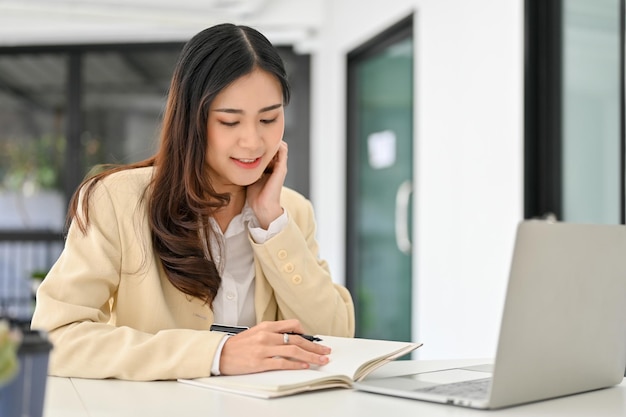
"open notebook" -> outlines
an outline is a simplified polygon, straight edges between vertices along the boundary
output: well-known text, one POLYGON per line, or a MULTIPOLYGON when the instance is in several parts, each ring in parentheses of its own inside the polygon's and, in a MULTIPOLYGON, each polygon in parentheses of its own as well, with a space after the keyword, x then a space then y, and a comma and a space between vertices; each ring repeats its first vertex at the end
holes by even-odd
POLYGON ((355 381, 359 381, 375 369, 390 361, 394 360, 407 354, 420 347, 421 343, 326 336, 317 336, 323 340, 318 342, 331 348, 330 360, 328 364, 304 370, 285 370, 233 376, 221 376, 191 379, 179 379, 180 382, 218 390, 262 398, 268 398, 279 397, 309 391, 337 387, 350 388, 355 381))

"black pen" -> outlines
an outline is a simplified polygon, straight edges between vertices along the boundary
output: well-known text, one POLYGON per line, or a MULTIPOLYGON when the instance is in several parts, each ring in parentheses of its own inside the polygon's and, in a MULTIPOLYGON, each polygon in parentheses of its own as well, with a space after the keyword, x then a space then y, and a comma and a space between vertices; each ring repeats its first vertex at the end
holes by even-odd
POLYGON ((306 339, 310 341, 322 341, 322 339, 318 337, 311 335, 304 334, 293 332, 286 332, 287 334, 292 335, 296 335, 306 339))
MULTIPOLYGON (((233 335, 240 333, 243 331, 248 329, 248 327, 242 326, 232 326, 217 324, 212 324, 209 331, 216 331, 225 333, 233 335)), ((323 340, 315 336, 293 332, 286 332, 287 334, 292 335, 297 335, 306 339, 310 341, 321 341, 323 340)))

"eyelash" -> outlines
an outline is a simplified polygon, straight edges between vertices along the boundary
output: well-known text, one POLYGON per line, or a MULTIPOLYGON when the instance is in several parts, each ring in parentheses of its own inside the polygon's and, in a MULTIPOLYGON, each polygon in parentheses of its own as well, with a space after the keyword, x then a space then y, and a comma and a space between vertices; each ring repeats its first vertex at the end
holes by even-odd
MULTIPOLYGON (((231 122, 220 121, 221 124, 228 127, 233 127, 235 126, 240 123, 238 121, 232 122, 231 122)), ((262 119, 259 121, 263 124, 270 124, 276 121, 277 119, 278 118, 275 118, 271 119, 262 119)))

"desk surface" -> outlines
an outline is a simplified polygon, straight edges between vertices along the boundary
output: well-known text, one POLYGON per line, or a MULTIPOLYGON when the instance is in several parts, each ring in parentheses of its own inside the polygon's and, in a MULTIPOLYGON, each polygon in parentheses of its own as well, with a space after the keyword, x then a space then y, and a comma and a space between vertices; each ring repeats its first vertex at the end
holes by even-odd
MULTIPOLYGON (((361 417, 393 415, 422 416, 436 417, 443 416, 565 416, 570 417, 594 415, 608 417, 626 416, 626 382, 612 388, 493 411, 481 411, 452 406, 384 396, 347 389, 332 389, 267 400, 220 392, 171 381, 147 382, 136 382, 116 380, 96 380, 49 377, 44 408, 44 417, 135 417, 139 416, 162 417, 184 417, 201 416, 240 417, 246 415, 276 417, 317 417, 324 416, 361 417)), ((371 377, 380 377, 426 371, 446 367, 471 365, 486 362, 482 360, 464 360, 460 361, 399 361, 388 364, 376 371, 371 377)))

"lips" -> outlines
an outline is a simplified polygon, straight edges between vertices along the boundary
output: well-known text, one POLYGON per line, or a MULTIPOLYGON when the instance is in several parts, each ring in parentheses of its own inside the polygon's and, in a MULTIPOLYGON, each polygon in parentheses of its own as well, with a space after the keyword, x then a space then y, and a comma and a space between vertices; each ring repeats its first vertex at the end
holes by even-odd
POLYGON ((243 168, 248 169, 252 169, 256 168, 260 165, 262 158, 258 157, 260 158, 231 158, 236 165, 243 168))

